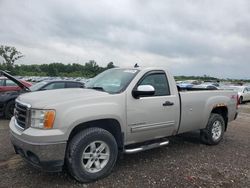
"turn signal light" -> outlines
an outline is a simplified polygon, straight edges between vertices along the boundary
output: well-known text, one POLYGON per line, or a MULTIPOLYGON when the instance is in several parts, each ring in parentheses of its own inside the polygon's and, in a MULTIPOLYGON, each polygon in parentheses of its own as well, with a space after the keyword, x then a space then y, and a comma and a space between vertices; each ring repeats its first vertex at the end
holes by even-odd
POLYGON ((46 111, 44 115, 44 127, 45 129, 49 129, 53 128, 54 121, 55 117, 55 111, 49 110, 50 111, 46 111))

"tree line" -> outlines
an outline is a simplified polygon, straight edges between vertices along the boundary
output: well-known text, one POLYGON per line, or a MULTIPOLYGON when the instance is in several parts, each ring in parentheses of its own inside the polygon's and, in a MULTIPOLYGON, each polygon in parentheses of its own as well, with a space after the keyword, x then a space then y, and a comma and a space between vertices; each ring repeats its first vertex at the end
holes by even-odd
POLYGON ((10 73, 14 75, 25 76, 53 76, 82 77, 87 77, 85 78, 93 77, 107 69, 114 68, 115 66, 113 62, 109 62, 105 67, 99 66, 94 60, 90 60, 87 62, 83 64, 79 64, 75 63, 71 64, 66 64, 55 62, 54 63, 37 65, 38 64, 28 65, 23 64, 19 65, 16 65, 15 62, 21 58, 25 56, 24 55, 14 47, 8 46, 0 45, 0 70, 6 70, 10 72, 10 73))
POLYGON ((84 63, 86 64, 79 64, 75 63, 71 64, 55 63, 36 65, 38 64, 28 65, 23 64, 19 65, 15 65, 10 69, 5 65, 4 64, 0 64, 0 69, 3 70, 9 70, 12 75, 27 76, 45 76, 62 77, 60 76, 67 77, 83 77, 88 78, 93 77, 102 72, 105 70, 115 67, 113 63, 113 62, 108 63, 107 66, 103 67, 98 65, 94 60, 89 60, 91 61, 84 63))

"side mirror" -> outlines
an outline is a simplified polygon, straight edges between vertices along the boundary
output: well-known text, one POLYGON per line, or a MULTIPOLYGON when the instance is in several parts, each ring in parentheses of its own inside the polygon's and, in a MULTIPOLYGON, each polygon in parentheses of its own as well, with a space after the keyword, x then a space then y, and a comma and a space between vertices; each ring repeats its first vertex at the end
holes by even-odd
POLYGON ((132 92, 132 96, 137 99, 142 96, 153 96, 155 93, 155 88, 151 85, 141 85, 136 88, 138 89, 134 89, 132 92))

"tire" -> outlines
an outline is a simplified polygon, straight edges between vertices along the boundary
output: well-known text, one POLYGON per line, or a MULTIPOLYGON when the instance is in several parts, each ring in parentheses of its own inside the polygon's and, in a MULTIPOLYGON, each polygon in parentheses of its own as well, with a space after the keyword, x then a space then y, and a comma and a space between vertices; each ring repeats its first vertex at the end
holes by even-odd
POLYGON ((243 104, 243 98, 242 95, 239 99, 239 104, 243 104))
POLYGON ((11 119, 11 118, 14 114, 15 101, 12 100, 10 101, 6 104, 4 114, 6 119, 11 119))
POLYGON ((223 137, 225 130, 225 122, 223 117, 219 114, 212 113, 209 118, 207 126, 205 129, 201 130, 200 134, 202 142, 208 145, 215 145, 219 144, 223 137))
POLYGON ((115 139, 113 135, 109 132, 103 129, 99 128, 89 128, 84 130, 73 137, 68 146, 66 156, 66 161, 67 167, 70 173, 76 180, 80 182, 85 183, 97 180, 108 176, 111 172, 116 162, 118 153, 118 147, 115 139))

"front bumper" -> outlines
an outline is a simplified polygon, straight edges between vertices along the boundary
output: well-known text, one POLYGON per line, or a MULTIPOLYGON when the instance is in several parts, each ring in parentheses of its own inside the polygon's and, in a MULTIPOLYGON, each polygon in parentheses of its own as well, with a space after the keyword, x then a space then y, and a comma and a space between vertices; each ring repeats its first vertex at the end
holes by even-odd
POLYGON ((65 153, 66 149, 66 142, 48 143, 34 143, 23 140, 16 135, 13 131, 10 131, 10 138, 13 145, 16 153, 21 155, 24 159, 35 167, 45 171, 54 172, 56 172, 61 171, 64 164, 65 153))

